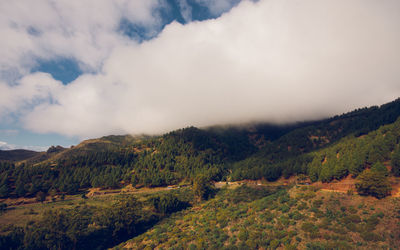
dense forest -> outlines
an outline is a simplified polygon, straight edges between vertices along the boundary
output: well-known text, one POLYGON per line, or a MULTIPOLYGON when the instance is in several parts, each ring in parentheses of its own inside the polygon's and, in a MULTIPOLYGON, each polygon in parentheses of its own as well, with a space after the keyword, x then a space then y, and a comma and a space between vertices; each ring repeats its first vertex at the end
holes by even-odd
MULTIPOLYGON (((350 135, 327 147, 295 157, 287 157, 287 159, 273 161, 268 158, 257 155, 236 163, 234 165, 232 177, 239 180, 243 178, 254 179, 265 178, 269 180, 276 180, 282 175, 288 177, 292 175, 303 174, 308 175, 311 181, 318 181, 329 182, 335 179, 338 180, 350 174, 354 177, 356 177, 367 168, 387 161, 391 161, 392 171, 395 176, 399 176, 400 171, 398 161, 400 154, 399 146, 400 138, 400 118, 392 124, 383 126, 379 129, 358 137, 350 135), (266 163, 266 159, 271 160, 266 163)), ((276 155, 269 155, 268 156, 273 157, 276 155)))

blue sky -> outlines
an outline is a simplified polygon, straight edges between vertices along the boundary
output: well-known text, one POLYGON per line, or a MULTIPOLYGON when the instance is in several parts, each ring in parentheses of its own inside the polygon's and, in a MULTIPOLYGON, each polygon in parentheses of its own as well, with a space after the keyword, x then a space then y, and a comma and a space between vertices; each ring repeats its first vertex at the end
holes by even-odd
POLYGON ((291 1, 271 0, 101 0, 79 1, 22 0, 18 1, 1 1, 0 6, 0 72, 0 149, 24 148, 44 150, 51 145, 72 146, 85 139, 112 134, 157 134, 187 126, 208 126, 218 124, 240 124, 257 121, 278 124, 322 118, 370 105, 379 105, 397 98, 400 94, 400 47, 400 2, 392 0, 354 0, 350 1, 320 0, 291 1))

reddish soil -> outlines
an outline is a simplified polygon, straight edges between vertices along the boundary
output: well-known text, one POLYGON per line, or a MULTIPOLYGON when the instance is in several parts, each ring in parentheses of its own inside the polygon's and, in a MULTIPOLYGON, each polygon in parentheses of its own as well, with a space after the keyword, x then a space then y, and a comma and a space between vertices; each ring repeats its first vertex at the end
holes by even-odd
POLYGON ((389 179, 389 180, 392 185, 392 191, 391 193, 393 197, 400 197, 400 178, 392 177, 390 178, 389 179))
POLYGON ((333 181, 329 183, 316 182, 311 184, 313 186, 315 186, 321 189, 326 191, 341 192, 345 193, 346 192, 350 190, 356 191, 355 190, 355 184, 356 180, 349 175, 347 177, 339 181, 337 180, 333 181))

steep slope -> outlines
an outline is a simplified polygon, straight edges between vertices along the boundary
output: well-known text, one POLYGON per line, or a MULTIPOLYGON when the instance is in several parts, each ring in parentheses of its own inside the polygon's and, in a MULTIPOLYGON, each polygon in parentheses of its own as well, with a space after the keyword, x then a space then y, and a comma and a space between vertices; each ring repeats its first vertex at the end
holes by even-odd
MULTIPOLYGON (((390 169, 393 175, 400 176, 400 117, 396 122, 382 127, 365 135, 359 136, 350 135, 327 147, 313 152, 308 153, 274 164, 263 163, 262 161, 252 162, 248 159, 237 164, 234 169, 232 175, 234 178, 238 176, 242 178, 257 179, 264 178, 269 180, 273 180, 279 178, 281 173, 300 174, 307 174, 311 181, 315 181, 330 182, 334 180, 339 180, 349 175, 354 178, 369 169, 378 175, 382 174, 389 175, 388 169, 390 169), (242 167, 245 161, 248 168, 242 167)), ((379 197, 387 195, 385 191, 379 192, 372 190, 371 195, 379 197)), ((382 183, 386 181, 382 176, 382 183)))
POLYGON ((392 124, 383 126, 377 130, 371 132, 365 135, 357 137, 349 136, 341 140, 337 143, 325 149, 310 154, 312 160, 310 166, 309 164, 308 173, 312 180, 330 181, 333 179, 340 179, 349 174, 356 176, 360 174, 364 169, 378 163, 389 162, 397 152, 399 148, 400 134, 400 118, 392 124))
POLYGON ((254 179, 265 178, 269 180, 274 180, 283 175, 287 177, 293 174, 302 173, 307 173, 307 166, 313 158, 308 153, 334 144, 344 137, 352 135, 352 136, 359 137, 377 129, 381 126, 395 122, 400 115, 400 99, 381 106, 361 109, 339 116, 317 122, 307 126, 296 129, 269 143, 252 156, 242 161, 237 162, 233 166, 232 178, 235 180, 246 179, 254 179))

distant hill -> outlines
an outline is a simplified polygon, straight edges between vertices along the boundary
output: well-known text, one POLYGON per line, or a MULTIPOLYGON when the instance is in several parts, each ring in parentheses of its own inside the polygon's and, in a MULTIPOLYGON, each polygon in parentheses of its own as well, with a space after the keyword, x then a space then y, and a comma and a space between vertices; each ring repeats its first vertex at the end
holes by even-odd
POLYGON ((21 149, 17 149, 15 150, 0 150, 0 160, 13 161, 20 161, 24 160, 37 156, 41 154, 40 152, 33 151, 21 149))

